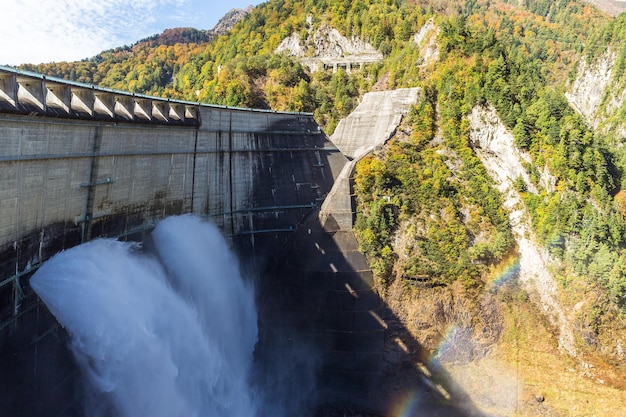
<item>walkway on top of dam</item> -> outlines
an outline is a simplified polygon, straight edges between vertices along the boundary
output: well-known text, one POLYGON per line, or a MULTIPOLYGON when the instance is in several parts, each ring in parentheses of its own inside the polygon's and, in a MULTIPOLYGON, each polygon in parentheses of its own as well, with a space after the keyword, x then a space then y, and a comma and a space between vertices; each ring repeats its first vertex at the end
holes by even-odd
POLYGON ((80 82, 70 81, 60 78, 0 65, 0 112, 26 114, 54 117, 138 123, 147 123, 190 126, 197 126, 201 124, 198 111, 200 107, 220 108, 259 113, 279 113, 311 116, 311 113, 281 112, 270 110, 233 107, 157 97, 118 90, 80 82))

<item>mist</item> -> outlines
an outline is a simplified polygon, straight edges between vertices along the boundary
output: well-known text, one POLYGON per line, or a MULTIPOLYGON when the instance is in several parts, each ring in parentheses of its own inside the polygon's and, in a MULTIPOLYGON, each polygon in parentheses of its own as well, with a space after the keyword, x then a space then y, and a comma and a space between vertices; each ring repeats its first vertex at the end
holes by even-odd
POLYGON ((151 251, 139 244, 106 239, 98 239, 59 253, 43 265, 31 278, 31 286, 70 335, 70 346, 84 381, 86 415, 90 417, 118 416, 129 417, 257 416, 261 414, 255 390, 250 383, 255 346, 258 334, 253 284, 242 277, 238 261, 215 226, 190 215, 167 218, 158 224, 152 234, 151 251))

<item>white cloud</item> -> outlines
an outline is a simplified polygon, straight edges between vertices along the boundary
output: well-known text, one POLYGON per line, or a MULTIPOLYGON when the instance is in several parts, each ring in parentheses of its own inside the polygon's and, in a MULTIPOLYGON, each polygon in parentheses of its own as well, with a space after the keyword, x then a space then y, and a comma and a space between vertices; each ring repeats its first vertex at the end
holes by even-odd
POLYGON ((184 7, 185 0, 99 0, 95 1, 75 0, 58 0, 52 1, 30 0, 0 0, 2 4, 2 23, 0 27, 0 37, 3 41, 3 45, 0 49, 0 64, 35 63, 57 61, 70 61, 90 57, 105 49, 132 43, 157 32, 153 25, 162 13, 184 7))
POLYGON ((91 57, 106 49, 132 44, 141 39, 160 32, 167 28, 179 26, 188 26, 200 29, 210 29, 230 8, 244 7, 248 4, 259 4, 262 0, 58 0, 0 0, 0 37, 2 44, 0 51, 0 65, 17 65, 23 63, 43 63, 55 61, 72 61, 91 57))

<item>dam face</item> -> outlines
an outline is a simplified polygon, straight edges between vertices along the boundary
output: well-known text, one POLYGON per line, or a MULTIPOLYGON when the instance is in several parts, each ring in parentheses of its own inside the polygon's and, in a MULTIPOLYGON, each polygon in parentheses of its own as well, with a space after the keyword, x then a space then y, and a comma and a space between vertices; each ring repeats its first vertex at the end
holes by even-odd
POLYGON ((64 343, 68 337, 29 287, 28 280, 41 264, 58 252, 100 237, 113 237, 125 240, 142 240, 158 221, 170 215, 192 213, 209 219, 220 228, 247 265, 261 269, 324 199, 345 159, 329 141, 310 114, 261 111, 154 100, 82 85, 68 84, 65 102, 52 99, 63 97, 63 82, 7 71, 0 73, 0 219, 0 410, 12 416, 78 416, 75 367, 64 343), (95 104, 107 94, 110 103, 108 115, 95 104), (169 105, 169 113, 158 109, 169 105))

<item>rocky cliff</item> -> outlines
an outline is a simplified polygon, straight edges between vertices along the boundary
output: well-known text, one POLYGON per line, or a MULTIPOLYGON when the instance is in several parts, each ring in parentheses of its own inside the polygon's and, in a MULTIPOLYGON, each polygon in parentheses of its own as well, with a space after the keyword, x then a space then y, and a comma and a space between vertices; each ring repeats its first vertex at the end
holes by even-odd
POLYGON ((617 83, 617 52, 610 47, 591 63, 585 56, 579 61, 575 80, 569 86, 566 96, 571 105, 581 114, 594 129, 606 133, 613 133, 619 137, 626 138, 626 121, 620 117, 620 112, 626 110, 626 87, 617 83))
POLYGON ((559 291, 550 271, 550 267, 554 262, 543 248, 538 245, 530 222, 529 215, 519 194, 514 185, 515 181, 521 177, 530 192, 537 192, 522 164, 530 162, 530 156, 515 147, 513 134, 507 130, 492 107, 475 107, 469 117, 471 131, 470 135, 475 151, 494 180, 504 199, 504 205, 509 214, 509 219, 517 245, 519 260, 519 280, 523 287, 532 297, 554 326, 558 328, 559 347, 572 356, 576 356, 572 325, 567 319, 560 302, 559 291))
POLYGON ((212 30, 215 35, 220 35, 226 33, 232 29, 236 23, 242 20, 253 10, 253 6, 249 6, 243 9, 236 8, 232 9, 223 16, 218 22, 212 30))
MULTIPOLYGON (((553 193, 555 178, 544 168, 539 185, 531 183, 525 168, 531 161, 531 156, 515 147, 513 134, 506 128, 491 106, 473 108, 469 118, 471 145, 502 194, 517 245, 515 251, 499 265, 494 265, 489 274, 483 291, 466 290, 459 282, 443 287, 414 284, 409 285, 406 280, 396 279, 385 292, 384 300, 420 344, 431 353, 430 365, 437 364, 484 416, 544 416, 619 415, 626 406, 626 396, 619 367, 609 365, 580 341, 586 326, 578 320, 585 303, 573 304, 552 274, 558 262, 550 257, 536 239, 526 209, 516 186, 522 180, 530 193, 553 193)), ((614 332, 611 344, 621 348, 620 334, 614 332)), ((403 239, 401 229, 396 239, 403 239)))
POLYGON ((623 0, 586 0, 586 2, 592 4, 609 15, 616 16, 626 11, 626 2, 623 0))
POLYGON ((431 18, 423 25, 418 33, 414 35, 413 40, 416 45, 420 48, 420 60, 419 65, 426 65, 431 64, 437 61, 439 57, 439 47, 437 41, 437 37, 440 32, 440 28, 434 24, 434 19, 431 18))

